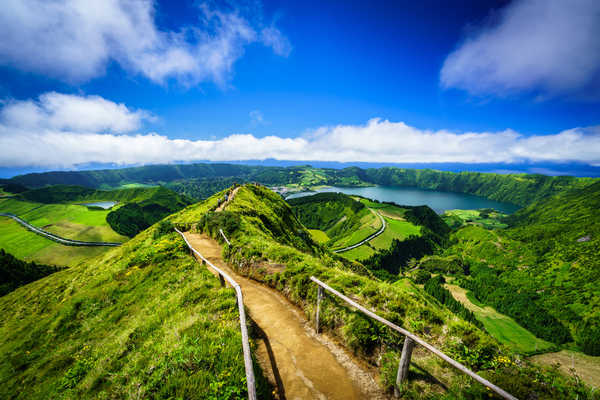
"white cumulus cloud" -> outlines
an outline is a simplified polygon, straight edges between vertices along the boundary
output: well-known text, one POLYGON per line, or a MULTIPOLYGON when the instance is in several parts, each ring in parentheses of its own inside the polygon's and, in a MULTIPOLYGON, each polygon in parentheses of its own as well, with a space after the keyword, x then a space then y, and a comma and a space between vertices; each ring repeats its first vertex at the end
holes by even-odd
POLYGON ((129 132, 140 128, 144 120, 151 120, 155 118, 149 113, 142 110, 133 110, 122 104, 118 104, 98 96, 86 96, 70 95, 53 92, 49 92, 41 95, 38 100, 8 101, 0 111, 0 123, 8 130, 14 129, 15 131, 28 130, 87 132, 111 132, 120 133, 129 132))
POLYGON ((135 110, 96 96, 81 96, 46 93, 36 101, 7 102, 0 112, 0 167, 40 166, 49 168, 58 167, 72 167, 88 163, 142 164, 184 162, 204 160, 223 161, 275 159, 279 160, 404 163, 503 163, 536 162, 579 162, 600 166, 600 126, 570 129, 552 134, 527 136, 512 130, 493 132, 454 132, 446 130, 425 130, 416 128, 401 122, 373 119, 361 125, 342 125, 322 127, 293 138, 275 136, 257 137, 251 134, 233 134, 220 139, 208 140, 175 139, 156 133, 138 133, 144 120, 151 117, 144 110, 135 110))
POLYGON ((163 83, 170 79, 175 79, 188 86, 209 80, 223 86, 231 75, 233 65, 242 55, 247 44, 259 41, 270 47, 278 54, 285 54, 287 40, 275 27, 270 34, 265 34, 263 29, 234 11, 222 12, 203 5, 198 7, 199 19, 196 25, 183 27, 177 31, 165 31, 158 28, 155 21, 155 3, 151 0, 104 0, 100 1, 80 0, 5 0, 0 8, 0 63, 73 82, 82 82, 103 74, 109 62, 114 61, 127 70, 144 76, 157 83, 163 83))
POLYGON ((461 45, 446 58, 440 73, 442 87, 462 89, 476 95, 507 95, 524 91, 538 92, 544 96, 564 95, 589 97, 598 95, 600 70, 600 0, 516 0, 502 10, 496 23, 482 28, 467 37, 461 45))

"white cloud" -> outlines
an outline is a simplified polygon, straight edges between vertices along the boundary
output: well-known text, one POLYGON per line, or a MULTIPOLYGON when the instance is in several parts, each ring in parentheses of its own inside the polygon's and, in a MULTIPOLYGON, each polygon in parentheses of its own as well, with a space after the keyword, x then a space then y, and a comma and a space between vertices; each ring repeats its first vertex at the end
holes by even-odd
POLYGON ((292 47, 288 39, 276 28, 272 26, 262 29, 261 34, 261 41, 267 46, 271 47, 275 53, 281 56, 287 57, 291 53, 292 47))
POLYGON ((0 123, 7 129, 24 130, 41 130, 81 132, 108 132, 121 133, 130 132, 140 128, 144 120, 154 120, 150 113, 140 110, 131 110, 123 104, 118 104, 98 96, 85 96, 69 95, 53 92, 49 92, 40 96, 38 101, 31 100, 21 101, 8 101, 0 111, 0 123))
POLYGON ((516 0, 500 12, 499 21, 492 26, 486 26, 468 37, 458 48, 447 57, 441 70, 440 79, 443 87, 463 89, 475 95, 496 94, 505 95, 523 91, 538 91, 544 96, 565 95, 596 96, 600 93, 588 93, 598 88, 597 82, 600 76, 600 0, 516 0))
POLYGON ((124 135, 120 133, 134 131, 148 115, 143 111, 134 111, 121 104, 114 103, 96 96, 79 97, 50 93, 40 97, 38 102, 28 101, 7 103, 0 112, 0 166, 9 167, 38 166, 49 167, 71 167, 87 163, 145 164, 203 160, 222 161, 275 159, 281 160, 359 162, 413 163, 485 163, 562 162, 575 161, 595 165, 600 164, 600 127, 574 128, 554 134, 526 136, 511 130, 496 132, 458 132, 421 130, 401 122, 373 119, 362 125, 342 125, 319 128, 299 137, 289 138, 275 136, 257 137, 250 134, 234 134, 220 139, 202 140, 172 139, 156 133, 124 135))
POLYGON ((157 28, 154 18, 155 10, 153 0, 141 0, 135 1, 117 0, 90 1, 86 0, 5 0, 0 8, 0 63, 74 82, 81 82, 103 74, 109 62, 115 61, 128 71, 143 75, 157 83, 163 83, 169 79, 175 79, 189 86, 204 81, 213 81, 222 86, 229 79, 234 62, 242 56, 245 46, 250 43, 260 41, 273 48, 277 54, 282 54, 282 46, 277 43, 290 43, 275 27, 270 40, 266 39, 260 28, 234 11, 226 13, 211 9, 204 5, 198 8, 200 16, 198 25, 185 27, 177 31, 162 31, 157 28))

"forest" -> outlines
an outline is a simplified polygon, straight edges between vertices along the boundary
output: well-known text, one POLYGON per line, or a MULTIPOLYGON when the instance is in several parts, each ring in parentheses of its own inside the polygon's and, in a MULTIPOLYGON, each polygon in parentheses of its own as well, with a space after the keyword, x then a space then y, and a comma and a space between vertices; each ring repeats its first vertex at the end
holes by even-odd
POLYGON ((413 187, 471 194, 495 200, 526 206, 545 197, 570 189, 582 188, 597 180, 593 178, 581 178, 569 176, 551 176, 535 174, 502 174, 471 172, 452 172, 429 169, 411 169, 395 167, 369 168, 348 167, 343 169, 323 168, 314 168, 310 166, 279 167, 213 163, 213 164, 157 165, 108 170, 49 172, 20 175, 12 178, 4 183, 15 183, 33 188, 61 184, 77 185, 93 188, 116 188, 131 183, 157 185, 169 185, 179 193, 198 199, 205 198, 209 190, 202 189, 201 185, 211 186, 216 190, 223 187, 225 180, 234 178, 237 183, 250 182, 257 182, 267 185, 299 185, 303 186, 324 185, 352 186, 376 185, 413 187))
POLYGON ((42 278, 48 275, 61 270, 61 267, 52 266, 23 261, 4 251, 4 249, 0 249, 0 296, 3 296, 19 287, 42 278))

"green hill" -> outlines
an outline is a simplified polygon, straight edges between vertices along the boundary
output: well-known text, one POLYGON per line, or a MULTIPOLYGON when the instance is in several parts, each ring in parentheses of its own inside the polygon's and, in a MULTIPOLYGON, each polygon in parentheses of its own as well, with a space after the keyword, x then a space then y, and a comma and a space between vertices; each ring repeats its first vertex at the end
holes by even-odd
POLYGON ((464 279, 463 286, 472 290, 478 298, 511 316, 539 337, 561 344, 574 340, 580 349, 588 354, 600 355, 600 290, 597 284, 600 280, 600 263, 597 257, 600 252, 600 182, 581 189, 566 191, 538 202, 518 212, 509 218, 510 228, 502 230, 488 231, 478 227, 462 228, 452 235, 453 245, 445 252, 449 255, 458 255, 471 271, 471 277, 464 279))
MULTIPOLYGON (((221 288, 213 275, 190 257, 181 238, 171 230, 163 235, 156 225, 125 244, 99 257, 24 286, 0 298, 0 310, 4 316, 0 322, 0 399, 106 399, 131 397, 165 399, 244 398, 246 392, 245 377, 236 301, 230 290, 221 288)), ((268 389, 258 374, 260 398, 268 398, 268 389)))
MULTIPOLYGON (((238 272, 269 285, 285 294, 288 299, 299 306, 312 320, 315 311, 316 289, 308 278, 315 276, 341 291, 352 295, 358 301, 396 323, 427 337, 429 341, 519 397, 562 398, 574 395, 574 381, 567 380, 558 374, 529 365, 525 360, 520 359, 516 368, 513 359, 513 355, 480 329, 458 317, 442 304, 406 279, 390 284, 366 275, 357 266, 312 246, 309 234, 294 218, 293 210, 284 203, 278 195, 261 186, 244 185, 226 208, 226 216, 216 216, 221 213, 207 214, 205 209, 215 209, 223 192, 168 218, 174 224, 186 227, 194 226, 221 241, 218 226, 228 225, 227 234, 233 245, 225 247, 224 255, 233 266, 239 266, 238 272), (282 269, 274 269, 269 265, 284 265, 282 269), (531 381, 534 374, 540 379, 531 381)), ((326 302, 321 311, 321 323, 328 332, 366 361, 379 365, 383 386, 390 388, 394 380, 400 349, 391 344, 399 340, 385 328, 355 312, 334 302, 326 302)), ((489 395, 477 385, 471 384, 446 365, 427 353, 418 355, 419 365, 426 366, 434 376, 444 376, 445 385, 450 392, 447 398, 484 398, 489 395)), ((417 398, 429 395, 434 396, 432 387, 416 383, 407 387, 407 396, 417 398)), ((589 396, 585 389, 580 389, 581 397, 589 396)))
POLYGON ((168 215, 183 208, 191 203, 189 199, 163 187, 139 187, 127 189, 111 190, 99 190, 73 185, 56 185, 37 189, 33 189, 20 194, 17 199, 46 204, 61 203, 88 202, 106 200, 116 201, 125 204, 108 213, 106 220, 112 229, 119 234, 131 237, 168 215))
POLYGON ((4 251, 4 249, 0 249, 0 297, 14 290, 19 287, 61 270, 58 267, 39 264, 32 262, 25 262, 16 258, 12 255, 4 251))
MULTIPOLYGON (((214 212, 225 192, 221 192, 203 202, 192 205, 144 231, 122 246, 94 259, 26 285, 0 298, 0 338, 0 398, 31 399, 62 398, 242 398, 246 397, 241 344, 235 299, 230 289, 221 289, 216 278, 191 258, 181 238, 172 231, 172 224, 182 229, 199 229, 220 240, 218 229, 224 228, 233 245, 224 247, 224 255, 238 271, 280 291, 312 320, 317 289, 307 278, 313 275, 396 323, 422 336, 448 354, 520 398, 594 398, 589 389, 573 379, 563 377, 557 371, 538 368, 515 356, 478 328, 458 317, 438 301, 406 279, 390 284, 372 278, 360 265, 335 257, 315 244, 306 230, 280 196, 261 186, 244 185, 223 212, 214 212)), ((402 340, 386 328, 347 307, 325 299, 321 313, 322 328, 361 359, 378 366, 383 386, 390 388, 395 379, 402 340)), ((413 359, 421 370, 402 388, 406 398, 489 398, 488 392, 429 353, 416 351, 413 359), (442 387, 427 375, 443 380, 442 387)), ((269 398, 269 390, 256 364, 260 398, 269 398)))
POLYGON ((345 247, 357 243, 375 233, 382 227, 378 216, 362 203, 345 194, 339 193, 320 193, 315 195, 300 197, 288 200, 295 215, 306 228, 323 231, 329 239, 324 245, 333 249, 345 247))
POLYGON ((117 188, 132 183, 158 185, 165 185, 181 194, 198 199, 207 197, 216 191, 221 190, 234 183, 259 182, 268 185, 287 185, 294 188, 321 185, 361 186, 370 185, 405 186, 473 194, 494 200, 508 202, 523 206, 565 190, 584 187, 598 180, 593 178, 581 178, 566 176, 549 176, 534 174, 503 174, 468 172, 457 173, 427 169, 411 169, 392 167, 361 169, 356 166, 343 169, 315 168, 308 166, 278 167, 255 166, 232 164, 183 164, 179 165, 158 165, 106 170, 35 173, 17 176, 7 181, 29 187, 41 187, 60 184, 77 185, 93 188, 117 188))

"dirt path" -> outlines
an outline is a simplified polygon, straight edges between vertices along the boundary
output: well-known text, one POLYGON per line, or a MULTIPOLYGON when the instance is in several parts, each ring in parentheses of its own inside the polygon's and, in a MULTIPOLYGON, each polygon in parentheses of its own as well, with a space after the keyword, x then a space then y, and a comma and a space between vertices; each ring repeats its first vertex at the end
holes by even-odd
POLYGON ((240 188, 240 186, 239 186, 235 188, 228 194, 227 200, 220 205, 219 206, 219 207, 214 211, 219 212, 225 209, 225 208, 235 197, 237 193, 240 188))
POLYGON ((212 263, 228 272, 241 286, 245 304, 253 321, 257 324, 263 338, 259 341, 257 355, 262 367, 276 387, 279 399, 338 399, 342 400, 386 398, 373 378, 353 361, 344 351, 323 335, 316 336, 306 320, 279 292, 237 274, 222 260, 220 244, 204 235, 188 233, 184 234, 191 245, 212 263))

